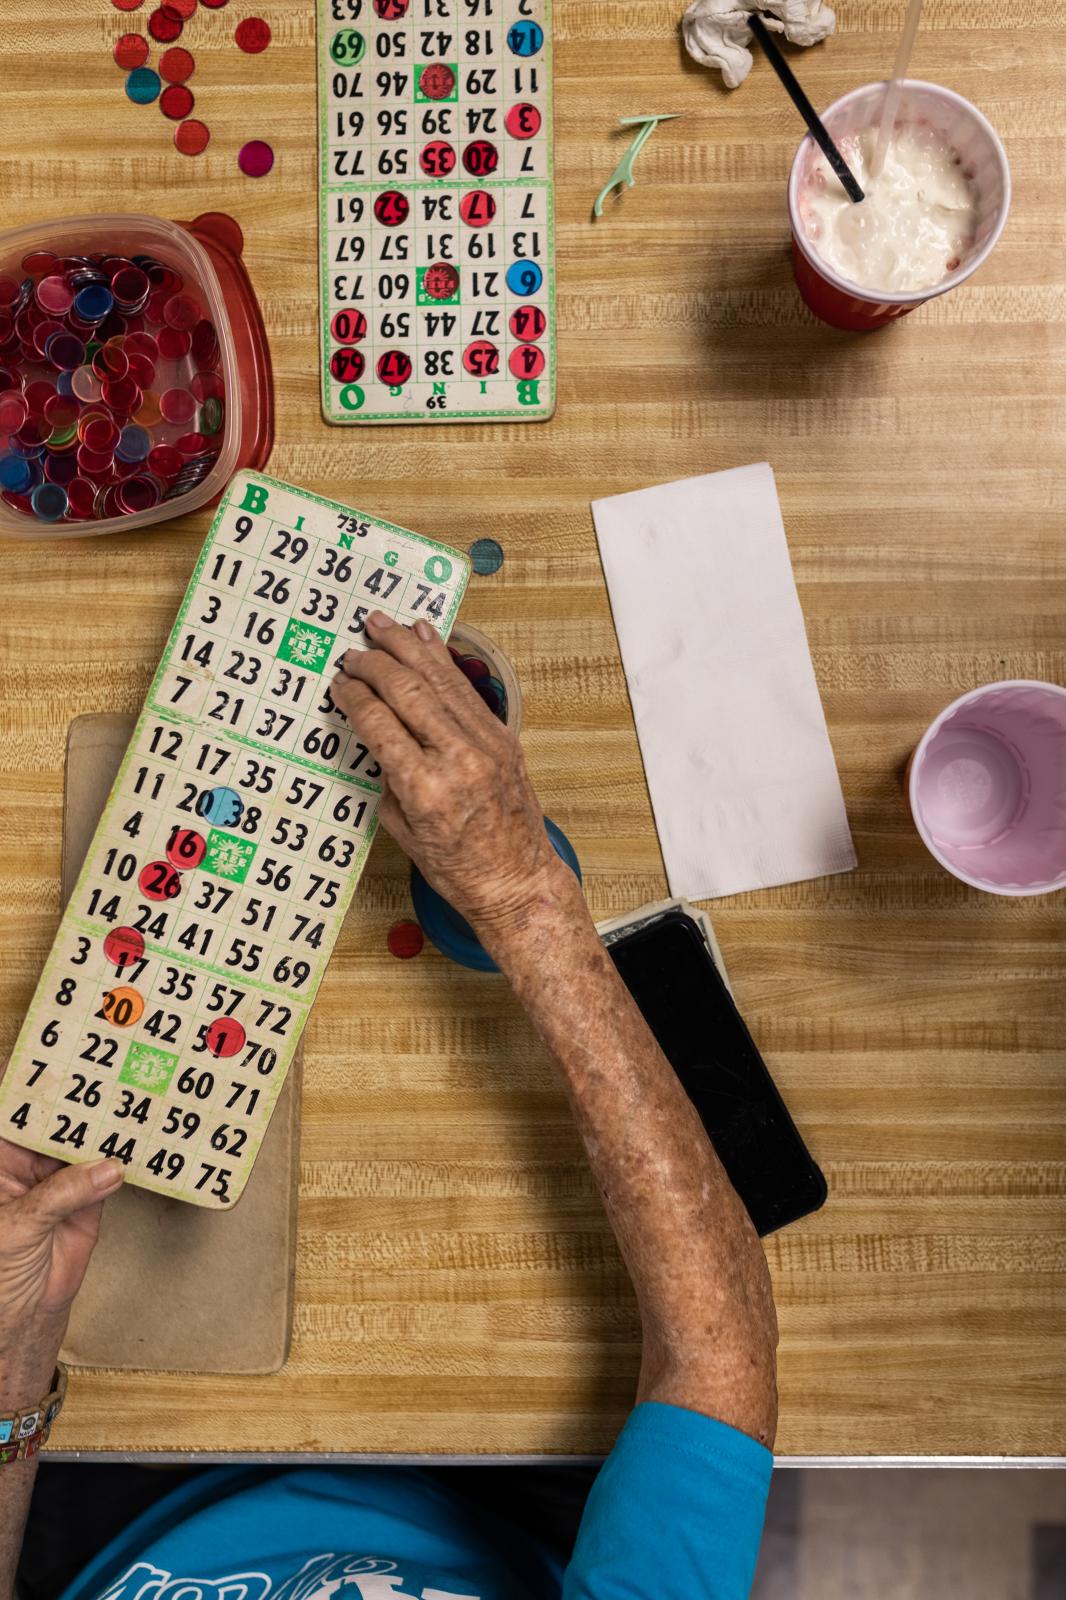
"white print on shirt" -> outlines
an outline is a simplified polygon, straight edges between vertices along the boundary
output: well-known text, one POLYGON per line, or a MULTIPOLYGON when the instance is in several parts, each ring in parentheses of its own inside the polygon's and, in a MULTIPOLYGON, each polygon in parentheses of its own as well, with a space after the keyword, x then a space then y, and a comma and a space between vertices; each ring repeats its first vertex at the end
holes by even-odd
POLYGON ((275 1589, 269 1574, 248 1571, 219 1578, 174 1577, 170 1571, 139 1561, 99 1596, 97 1600, 266 1600, 269 1594, 273 1600, 480 1600, 480 1596, 427 1586, 416 1592, 402 1587, 404 1580, 395 1561, 381 1558, 342 1556, 328 1552, 309 1559, 300 1571, 283 1580, 275 1589))
POLYGON ((138 1561, 121 1577, 117 1579, 99 1596, 99 1600, 265 1600, 272 1587, 272 1579, 263 1572, 241 1573, 217 1579, 174 1578, 168 1570, 138 1561))

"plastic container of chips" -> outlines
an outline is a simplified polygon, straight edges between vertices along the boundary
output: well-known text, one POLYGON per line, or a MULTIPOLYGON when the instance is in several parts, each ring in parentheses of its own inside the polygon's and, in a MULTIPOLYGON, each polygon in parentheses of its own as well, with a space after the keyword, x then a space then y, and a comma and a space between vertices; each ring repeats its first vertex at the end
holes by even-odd
MULTIPOLYGON (((262 316, 242 259, 243 237, 238 223, 223 213, 205 213, 187 224, 144 215, 100 215, 35 223, 0 234, 0 284, 17 280, 24 297, 27 272, 33 271, 32 327, 0 357, 0 402, 10 397, 9 376, 39 411, 38 428, 51 427, 44 454, 35 455, 32 439, 25 453, 32 463, 41 516, 26 511, 31 492, 0 488, 0 536, 52 540, 138 530, 214 503, 236 470, 265 466, 273 443, 274 411, 271 362, 262 316), (99 315, 102 285, 91 281, 78 289, 78 277, 94 278, 90 268, 72 279, 70 261, 101 256, 163 266, 173 314, 164 325, 139 313, 130 283, 118 281, 132 296, 126 303, 108 282, 124 327, 117 356, 96 345, 90 319, 99 315), (175 354, 155 356, 158 394, 145 388, 138 412, 126 414, 106 401, 107 384, 116 384, 120 402, 131 379, 122 367, 124 342, 131 329, 158 341, 161 328, 175 354), (93 395, 94 374, 102 381, 104 400, 80 401, 82 430, 73 444, 65 440, 63 399, 80 379, 93 395), (75 329, 85 341, 86 359, 81 371, 66 368, 72 308, 75 329), (110 499, 96 504, 93 517, 75 514, 88 497, 87 481, 113 490, 110 499), (32 381, 60 385, 55 405, 29 390, 32 381), (200 360, 185 347, 182 313, 200 339, 200 360), (59 259, 53 277, 42 289, 40 262, 50 254, 59 259), (156 469, 142 456, 146 446, 164 449, 156 469), (28 337, 41 349, 40 372, 35 371, 28 337), (44 519, 67 497, 69 506, 54 520, 44 519), (82 488, 80 495, 66 495, 71 476, 82 488), (102 464, 110 449, 115 459, 110 475, 102 464), (63 324, 49 345, 50 320, 63 324), (107 415, 85 419, 87 404, 107 415), (78 304, 65 309, 72 282, 78 304), (118 377, 107 371, 111 359, 118 377)), ((7 434, 0 467, 21 481, 18 457, 25 447, 7 434)))
POLYGON ((522 723, 522 697, 517 675, 510 661, 497 644, 480 630, 464 621, 455 623, 448 640, 448 645, 457 664, 492 711, 516 737, 520 734, 522 723))

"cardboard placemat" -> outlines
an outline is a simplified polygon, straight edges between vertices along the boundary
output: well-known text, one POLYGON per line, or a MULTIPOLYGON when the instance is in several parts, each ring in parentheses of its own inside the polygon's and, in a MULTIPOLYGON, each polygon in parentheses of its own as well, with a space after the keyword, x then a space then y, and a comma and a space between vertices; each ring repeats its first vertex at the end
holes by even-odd
MULTIPOLYGON (((278 1371, 288 1355, 292 1319, 302 1052, 297 1052, 242 1198, 230 1212, 211 1211, 130 1186, 107 1202, 102 1231, 82 1290, 75 1302, 62 1355, 70 1365, 128 1369, 256 1374, 278 1371)), ((62 902, 68 899, 134 727, 135 718, 115 713, 76 718, 69 730, 66 763, 62 877, 62 902)))

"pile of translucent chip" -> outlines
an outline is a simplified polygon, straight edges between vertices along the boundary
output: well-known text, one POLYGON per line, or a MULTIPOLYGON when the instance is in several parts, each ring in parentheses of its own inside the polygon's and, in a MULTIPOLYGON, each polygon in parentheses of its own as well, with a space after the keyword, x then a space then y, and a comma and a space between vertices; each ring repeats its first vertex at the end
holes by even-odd
POLYGON ((20 270, 0 271, 0 499, 20 513, 43 523, 90 521, 136 514, 185 495, 204 480, 219 456, 224 433, 225 393, 217 331, 179 271, 152 256, 101 254, 60 256, 41 249, 23 257, 20 270))

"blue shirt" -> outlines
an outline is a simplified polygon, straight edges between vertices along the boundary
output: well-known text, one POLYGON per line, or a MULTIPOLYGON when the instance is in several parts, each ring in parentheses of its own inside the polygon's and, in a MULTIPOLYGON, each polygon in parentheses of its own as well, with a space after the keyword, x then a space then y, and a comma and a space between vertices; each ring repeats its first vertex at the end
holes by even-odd
POLYGON ((156 1505, 106 1548, 65 1593, 65 1600, 393 1600, 746 1600, 753 1581, 773 1456, 755 1441, 724 1424, 668 1404, 646 1403, 635 1408, 592 1487, 571 1561, 565 1571, 552 1553, 416 1470, 363 1467, 300 1467, 264 1480, 258 1469, 222 1468, 195 1479, 156 1505))

